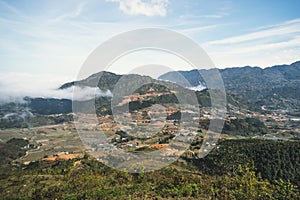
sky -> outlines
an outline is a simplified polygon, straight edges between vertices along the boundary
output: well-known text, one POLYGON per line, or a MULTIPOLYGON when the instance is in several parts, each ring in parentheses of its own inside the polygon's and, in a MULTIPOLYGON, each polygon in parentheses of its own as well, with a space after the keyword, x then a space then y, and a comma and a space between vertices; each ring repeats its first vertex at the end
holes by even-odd
MULTIPOLYGON (((115 35, 135 29, 153 27, 173 30, 185 35, 199 44, 207 53, 217 68, 252 66, 266 67, 279 64, 290 64, 300 59, 300 0, 294 0, 209 0, 89 0, 85 1, 73 0, 18 0, 0 0, 0 87, 3 88, 12 83, 11 78, 16 79, 15 84, 28 84, 28 87, 56 87, 67 81, 75 80, 82 65, 90 53, 102 43, 115 35)), ((117 62, 111 71, 119 73, 125 73, 128 66, 136 64, 134 59, 147 58, 149 51, 144 54, 117 62)), ((188 69, 182 62, 168 63, 177 69, 188 69)), ((157 62, 162 59, 154 53, 151 58, 157 62)))

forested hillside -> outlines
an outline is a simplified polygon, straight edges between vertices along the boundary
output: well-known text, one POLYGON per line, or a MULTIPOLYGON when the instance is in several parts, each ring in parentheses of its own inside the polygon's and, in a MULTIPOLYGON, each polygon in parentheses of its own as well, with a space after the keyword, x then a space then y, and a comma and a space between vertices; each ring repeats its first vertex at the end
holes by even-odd
MULTIPOLYGON (((222 69, 219 69, 223 79, 226 91, 231 94, 234 94, 243 99, 259 106, 265 105, 273 109, 298 109, 300 105, 300 92, 296 92, 300 90, 300 61, 287 65, 281 65, 265 68, 264 69, 257 67, 238 67, 222 69)), ((178 73, 180 74, 188 80, 192 86, 196 86, 200 83, 205 84, 205 81, 202 75, 208 75, 212 70, 194 70, 190 71, 169 72, 158 77, 163 80, 167 80, 175 82, 180 81, 178 73)))
POLYGON ((1 164, 0 179, 0 194, 2 198, 9 199, 102 199, 208 199, 299 199, 299 156, 300 142, 285 142, 250 140, 227 140, 219 143, 217 147, 213 152, 203 159, 182 158, 170 166, 157 171, 138 174, 132 174, 115 170, 106 166, 87 155, 83 158, 64 161, 37 161, 27 165, 15 166, 8 168, 1 164))

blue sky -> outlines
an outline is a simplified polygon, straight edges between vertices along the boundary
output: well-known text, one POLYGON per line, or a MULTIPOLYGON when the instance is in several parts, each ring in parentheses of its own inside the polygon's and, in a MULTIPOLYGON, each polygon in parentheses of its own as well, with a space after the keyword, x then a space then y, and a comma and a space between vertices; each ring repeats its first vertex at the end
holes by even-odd
MULTIPOLYGON (((232 67, 249 65, 265 67, 277 64, 290 63, 300 59, 300 0, 294 0, 209 0, 104 0, 79 1, 75 0, 25 0, 0 0, 0 59, 1 77, 17 77, 22 76, 51 77, 59 82, 74 80, 82 64, 90 53, 102 42, 119 33, 139 28, 156 27, 174 30, 186 35, 200 44, 212 59, 218 68, 232 67)), ((121 65, 118 71, 123 72, 121 65)), ((42 84, 47 84, 46 78, 42 84)))

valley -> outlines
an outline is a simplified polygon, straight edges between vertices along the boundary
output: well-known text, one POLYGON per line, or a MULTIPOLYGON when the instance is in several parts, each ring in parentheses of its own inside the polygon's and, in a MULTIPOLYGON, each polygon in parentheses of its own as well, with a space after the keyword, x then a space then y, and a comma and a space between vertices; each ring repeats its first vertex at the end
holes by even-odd
MULTIPOLYGON (((80 81, 67 83, 61 86, 58 90, 63 90, 70 87, 94 87, 96 82, 97 87, 105 94, 111 93, 112 95, 96 96, 95 99, 80 100, 32 98, 26 97, 23 103, 8 103, 0 106, 0 143, 1 167, 0 180, 3 197, 37 199, 41 197, 65 199, 129 199, 158 199, 191 199, 214 199, 218 196, 224 199, 274 199, 274 194, 279 199, 297 199, 299 195, 299 175, 300 135, 299 114, 296 106, 298 100, 292 95, 286 96, 289 102, 295 102, 294 106, 281 107, 279 103, 272 107, 274 99, 267 96, 258 97, 264 99, 264 103, 245 98, 242 87, 238 83, 236 89, 232 89, 225 76, 226 96, 226 110, 224 119, 215 114, 211 104, 210 95, 211 90, 203 87, 200 91, 194 91, 173 82, 167 82, 137 75, 125 75, 126 78, 140 81, 129 81, 120 86, 121 93, 117 95, 112 91, 122 76, 107 72, 100 72, 80 81), (161 157, 157 160, 145 159, 142 166, 135 164, 136 155, 156 153, 161 157), (221 134, 208 129, 212 121, 224 124, 221 134), (165 161, 171 164, 156 171, 150 170, 165 161), (137 88, 131 95, 125 95, 128 88, 137 88), (134 170, 143 170, 148 172, 137 174, 134 170), (143 82, 149 82, 141 87, 137 86, 143 82), (17 194, 11 194, 17 190, 24 192, 17 194), (197 102, 191 100, 194 94, 197 102), (106 166, 106 165, 115 167, 121 171, 106 166), (179 101, 178 94, 182 100, 184 104, 179 101), (133 169, 130 174, 127 169, 133 169), (69 184, 70 179, 74 185, 69 184), (237 185, 243 185, 242 189, 237 185)), ((216 89, 215 93, 223 94, 216 89)))

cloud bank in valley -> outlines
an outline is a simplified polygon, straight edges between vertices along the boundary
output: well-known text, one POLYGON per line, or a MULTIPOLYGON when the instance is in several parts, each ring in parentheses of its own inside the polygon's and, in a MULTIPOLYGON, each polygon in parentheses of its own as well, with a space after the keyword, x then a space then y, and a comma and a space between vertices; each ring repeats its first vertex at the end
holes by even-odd
POLYGON ((79 101, 91 99, 95 97, 104 96, 112 96, 112 94, 109 90, 107 91, 103 91, 98 88, 94 87, 83 87, 77 88, 77 86, 73 86, 62 90, 58 89, 63 83, 67 82, 68 77, 63 77, 48 75, 43 76, 37 75, 9 73, 0 73, 0 104, 11 102, 21 103, 24 102, 23 97, 39 98, 37 97, 45 98, 68 99, 73 99, 73 92, 75 88, 76 90, 77 94, 75 100, 79 100, 79 101))

